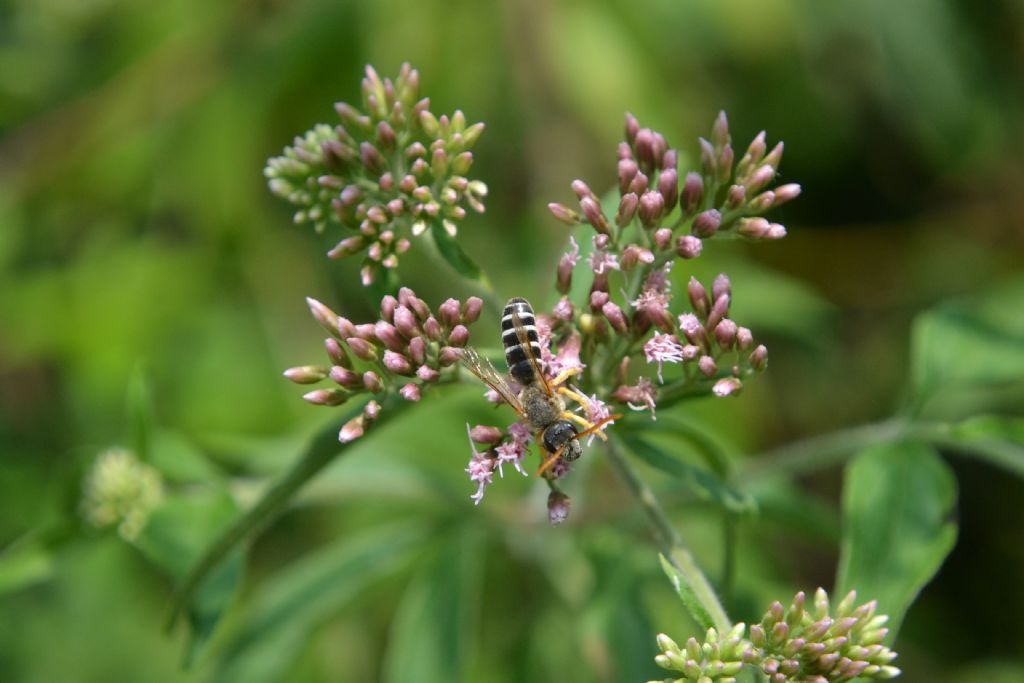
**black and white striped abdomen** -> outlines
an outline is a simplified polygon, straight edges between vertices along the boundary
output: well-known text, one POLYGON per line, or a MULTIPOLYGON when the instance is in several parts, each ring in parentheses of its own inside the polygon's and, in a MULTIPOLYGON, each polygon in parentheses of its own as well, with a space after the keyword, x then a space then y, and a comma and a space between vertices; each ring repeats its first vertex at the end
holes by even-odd
POLYGON ((540 363, 541 354, 534 313, 530 303, 522 298, 517 297, 509 300, 504 309, 502 320, 502 339, 510 375, 518 383, 525 386, 537 381, 533 365, 527 355, 527 350, 520 344, 515 327, 514 319, 518 319, 532 350, 533 357, 540 363))

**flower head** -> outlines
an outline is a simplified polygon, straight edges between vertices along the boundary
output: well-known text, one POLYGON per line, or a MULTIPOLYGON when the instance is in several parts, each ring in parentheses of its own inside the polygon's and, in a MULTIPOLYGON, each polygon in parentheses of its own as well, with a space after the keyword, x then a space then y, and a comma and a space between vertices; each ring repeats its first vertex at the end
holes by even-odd
POLYGON ((662 374, 662 367, 664 362, 681 363, 684 359, 683 346, 673 334, 661 334, 655 331, 653 336, 645 343, 643 349, 648 362, 656 362, 658 366, 658 378, 660 383, 664 382, 662 374))
POLYGON ((475 505, 479 505, 483 498, 486 487, 492 483, 494 470, 496 465, 495 459, 486 452, 477 452, 474 444, 468 422, 466 427, 472 454, 468 464, 465 470, 469 476, 470 480, 478 485, 477 491, 471 497, 475 505))
POLYGON ((152 511, 163 498, 163 484, 159 472, 152 467, 139 461, 133 452, 119 447, 100 453, 83 482, 82 514, 90 524, 99 528, 116 525, 121 536, 130 541, 138 537, 152 511))

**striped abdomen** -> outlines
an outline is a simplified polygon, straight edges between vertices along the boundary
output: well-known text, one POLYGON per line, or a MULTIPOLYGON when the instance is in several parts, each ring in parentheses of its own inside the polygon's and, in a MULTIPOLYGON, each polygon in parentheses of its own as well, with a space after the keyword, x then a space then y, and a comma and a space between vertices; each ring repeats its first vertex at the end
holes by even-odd
POLYGON ((517 297, 509 300, 504 310, 502 320, 502 339, 510 375, 518 383, 525 386, 537 381, 536 372, 528 354, 532 348, 532 356, 539 366, 541 355, 534 313, 530 303, 522 298, 517 297), (529 350, 520 343, 516 330, 517 324, 528 341, 529 350))

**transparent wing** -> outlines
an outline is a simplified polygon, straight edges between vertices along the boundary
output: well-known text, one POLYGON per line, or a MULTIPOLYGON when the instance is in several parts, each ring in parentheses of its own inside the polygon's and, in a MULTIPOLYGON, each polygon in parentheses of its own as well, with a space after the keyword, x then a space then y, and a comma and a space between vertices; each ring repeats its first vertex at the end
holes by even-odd
POLYGON ((481 357, 473 347, 466 347, 461 350, 460 356, 463 363, 471 372, 494 391, 521 416, 525 415, 524 410, 516 394, 509 385, 507 381, 494 367, 489 361, 481 357))
POLYGON ((515 331, 518 342, 534 371, 548 395, 553 395, 553 390, 548 382, 540 360, 533 352, 533 348, 524 324, 518 315, 517 311, 513 308, 512 315, 513 328, 515 331))

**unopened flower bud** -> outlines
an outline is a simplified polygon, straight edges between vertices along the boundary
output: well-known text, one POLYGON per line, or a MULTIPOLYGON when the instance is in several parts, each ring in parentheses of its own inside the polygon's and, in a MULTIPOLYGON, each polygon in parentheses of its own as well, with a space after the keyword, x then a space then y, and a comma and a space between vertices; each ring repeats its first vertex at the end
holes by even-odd
POLYGON ((750 364, 753 369, 760 371, 765 369, 767 358, 767 348, 763 344, 758 346, 751 352, 750 359, 750 364))
POLYGON ((752 199, 748 204, 748 210, 754 213, 763 213, 774 206, 776 197, 774 192, 770 190, 763 192, 752 199))
POLYGON ((359 358, 366 361, 371 361, 376 360, 377 356, 375 349, 370 343, 365 340, 358 337, 350 337, 346 339, 346 343, 351 351, 359 358))
POLYGON ((692 215, 700 206, 703 198, 704 186, 703 180, 700 174, 691 172, 686 175, 684 182, 680 201, 683 211, 688 215, 692 215))
POLYGON ((634 157, 630 143, 624 142, 620 142, 617 147, 616 154, 616 160, 629 159, 634 159, 634 157))
POLYGON ((461 358, 461 354, 460 349, 449 346, 445 346, 440 349, 438 358, 441 366, 446 367, 450 366, 456 362, 461 358))
POLYGON ((399 391, 400 395, 406 400, 412 402, 419 401, 421 397, 420 386, 414 383, 408 383, 403 385, 399 391))
POLYGON ((642 172, 638 172, 634 177, 629 186, 628 191, 635 194, 639 197, 649 190, 649 180, 647 175, 642 172))
POLYGON ((348 421, 341 429, 339 433, 339 441, 342 443, 348 443, 357 439, 363 435, 365 431, 364 422, 364 417, 361 415, 348 421))
POLYGON ((364 424, 368 426, 379 417, 382 408, 376 400, 370 400, 364 407, 363 412, 364 424))
POLYGON ((692 226, 692 232, 695 236, 705 238, 713 236, 721 225, 722 217, 720 213, 717 209, 708 209, 695 217, 692 226))
POLYGON ((437 380, 440 375, 437 370, 426 365, 421 365, 416 371, 416 376, 421 380, 425 382, 432 382, 437 380))
POLYGON ((800 185, 796 183, 789 183, 776 188, 774 191, 775 198, 773 206, 779 206, 799 196, 802 190, 800 185))
POLYGON ((376 339, 376 328, 375 324, 369 323, 362 323, 354 326, 356 336, 367 341, 373 343, 376 339))
POLYGON ((399 334, 394 325, 381 320, 374 325, 375 331, 375 338, 384 344, 384 346, 393 351, 402 351, 405 347, 405 341, 399 334))
POLYGON ((628 330, 628 325, 623 311, 618 305, 608 300, 601 308, 602 313, 609 322, 614 330, 620 334, 624 334, 628 330))
POLYGON ((730 144, 725 144, 718 152, 716 163, 717 179, 720 184, 727 183, 732 175, 732 168, 734 160, 734 152, 730 144))
POLYGON ((714 376, 717 371, 717 366, 714 360, 711 356, 705 355, 698 360, 698 368, 702 374, 708 377, 714 376))
POLYGON ((451 346, 460 348, 465 346, 469 338, 469 333, 468 328, 460 324, 454 327, 448 337, 448 344, 451 346))
POLYGON ((750 194, 755 194, 768 185, 772 181, 775 176, 776 170, 770 164, 763 164, 754 170, 745 184, 750 194))
POLYGON ((680 330, 691 344, 697 345, 701 345, 706 338, 705 330, 703 326, 695 315, 687 313, 680 315, 678 319, 680 330))
POLYGON ((596 198, 596 196, 585 182, 579 179, 572 181, 571 186, 580 201, 586 198, 596 198))
POLYGON ((729 187, 726 195, 725 208, 728 209, 735 209, 743 205, 747 196, 747 190, 743 185, 735 184, 729 187))
POLYGON ((662 168, 665 170, 672 170, 676 171, 678 179, 678 152, 673 149, 668 149, 665 153, 662 160, 662 168))
POLYGON ((753 337, 750 329, 740 326, 737 330, 736 338, 739 348, 745 350, 751 346, 753 342, 753 337))
POLYGON ((731 295, 731 282, 728 276, 724 272, 717 275, 712 284, 712 300, 717 301, 724 295, 728 296, 731 295))
POLYGON ((627 192, 621 197, 618 208, 615 221, 618 227, 623 228, 627 226, 633 219, 636 213, 639 204, 639 200, 637 194, 631 192, 627 192))
POLYGON ((590 197, 586 197, 580 200, 580 207, 588 221, 598 233, 607 234, 609 231, 609 225, 596 199, 590 197))
POLYGON ((712 392, 715 396, 722 397, 733 395, 738 395, 742 387, 742 383, 738 378, 732 377, 728 377, 717 381, 712 388, 712 392))
POLYGON ((603 305, 609 301, 609 295, 607 291, 596 290, 591 292, 590 299, 590 306, 592 310, 596 311, 601 309, 603 305))
POLYGON ((632 113, 627 112, 625 116, 625 138, 626 142, 632 144, 635 140, 640 128, 639 122, 632 113))
POLYGON ((702 241, 697 237, 690 235, 682 235, 677 238, 676 249, 678 255, 684 259, 692 259, 697 257, 701 254, 702 248, 702 241))
POLYGON ((707 328, 713 330, 718 324, 727 315, 730 303, 730 295, 724 294, 714 300, 713 304, 706 321, 707 328))
POLYGON ((432 153, 430 166, 431 173, 436 180, 440 180, 446 176, 449 168, 448 160, 448 156, 443 149, 438 148, 432 153))
POLYGON ((786 236, 787 232, 785 226, 777 223, 771 223, 767 232, 764 236, 765 239, 775 240, 776 239, 780 239, 786 236))
POLYGON ((688 296, 694 311, 700 318, 706 318, 709 311, 711 303, 705 288, 696 278, 691 276, 687 286, 688 296))
POLYGON ((641 196, 639 202, 638 214, 645 227, 651 227, 659 220, 665 208, 665 201, 662 195, 658 192, 648 191, 641 196))
POLYGON ((454 175, 463 176, 468 173, 473 162, 473 156, 471 152, 466 151, 456 155, 454 159, 452 159, 450 167, 451 173, 454 175))
POLYGON ((384 367, 395 374, 406 375, 412 374, 412 366, 408 358, 401 354, 391 350, 384 351, 383 363, 384 367))
POLYGON ((664 199, 664 209, 665 213, 671 212, 674 208, 678 199, 679 193, 679 182, 677 170, 672 169, 661 171, 658 181, 658 191, 664 199))
POLYGON ((552 215, 558 220, 571 226, 577 225, 582 222, 580 215, 576 212, 561 204, 557 203, 549 203, 548 208, 552 215))
POLYGON ((416 297, 414 291, 407 287, 402 287, 399 291, 399 302, 413 311, 419 319, 423 320, 431 314, 429 308, 423 300, 416 297))
POLYGON ((763 160, 764 164, 768 165, 775 169, 779 169, 784 148, 784 142, 779 142, 763 160))
POLYGON ((710 142, 703 138, 699 138, 699 144, 701 151, 701 166, 703 174, 708 177, 713 179, 717 177, 717 156, 713 146, 710 142))
POLYGON ((360 145, 360 158, 363 165, 370 173, 377 174, 383 172, 386 168, 386 161, 377 149, 370 142, 362 142, 360 145))
POLYGON ((306 302, 313 316, 322 327, 331 334, 336 337, 340 335, 338 327, 338 317, 330 308, 318 301, 310 297, 306 297, 306 302))
POLYGON ((343 206, 350 207, 358 203, 364 196, 362 190, 355 185, 348 185, 340 192, 340 199, 343 206))
POLYGON ((569 514, 571 506, 571 500, 569 496, 559 491, 551 491, 548 498, 549 522, 554 525, 560 524, 566 520, 569 514))
POLYGON ((384 386, 382 381, 377 373, 373 371, 365 371, 362 377, 364 387, 372 393, 378 393, 383 390, 384 386))
POLYGON ((372 285, 376 278, 378 270, 378 266, 371 264, 365 264, 360 270, 360 282, 365 287, 372 285))
POLYGON ((461 305, 459 301, 453 298, 449 298, 439 306, 438 312, 442 322, 448 327, 452 327, 458 323, 460 318, 460 311, 461 305))
POLYGON ((504 434, 501 429, 493 426, 477 425, 470 430, 470 437, 473 442, 484 445, 492 445, 497 443, 503 438, 504 434))
POLYGON ((723 349, 730 349, 736 341, 738 330, 737 325, 731 320, 726 318, 721 320, 714 329, 714 334, 719 346, 723 349))
POLYGON ((721 147, 730 142, 730 137, 728 120, 725 112, 720 110, 713 124, 711 134, 711 140, 716 147, 721 147))
POLYGON ((312 404, 316 405, 335 406, 343 404, 348 399, 348 394, 341 389, 333 388, 327 389, 320 389, 309 392, 303 395, 303 399, 312 404))
POLYGON ((415 315, 409 308, 403 305, 398 305, 394 311, 394 326, 397 330, 405 339, 409 339, 418 334, 415 315))
POLYGON ((573 304, 568 298, 563 296, 555 306, 553 310, 553 314, 556 319, 566 322, 570 322, 573 320, 574 310, 573 304))
POLYGON ((320 366, 309 365, 290 368, 284 371, 284 377, 296 384, 312 384, 320 381, 324 379, 328 376, 328 370, 320 366))
POLYGON ((343 387, 351 389, 360 388, 363 386, 361 376, 349 369, 338 366, 333 366, 330 371, 329 376, 331 380, 343 387))
POLYGON ((325 339, 325 349, 328 356, 334 365, 351 368, 351 361, 340 342, 340 341, 332 337, 325 339))
POLYGON ((471 324, 477 321, 481 314, 483 306, 483 300, 479 297, 472 296, 468 298, 463 307, 462 315, 465 322, 471 324))
POLYGON ((741 159, 737 167, 736 177, 742 179, 746 178, 749 173, 756 165, 760 163, 767 149, 765 141, 766 137, 765 131, 760 131, 748 147, 744 155, 741 159))
POLYGON ((639 170, 638 166, 635 160, 631 159, 620 159, 618 163, 618 178, 620 194, 625 194, 634 178, 639 170))
POLYGON ((382 298, 380 307, 381 315, 381 319, 388 322, 393 322, 393 318, 394 312, 398 305, 397 299, 391 295, 386 295, 382 298))
POLYGON ((672 241, 672 230, 669 228, 661 228, 656 230, 653 237, 654 245, 660 250, 664 250, 670 248, 672 241))
POLYGON ((443 332, 440 324, 432 315, 423 322, 423 331, 428 340, 435 342, 439 342, 442 340, 443 332))
POLYGON ((361 235, 355 235, 343 239, 336 244, 332 249, 327 252, 327 256, 332 259, 338 259, 355 253, 365 247, 366 243, 366 239, 361 235))

